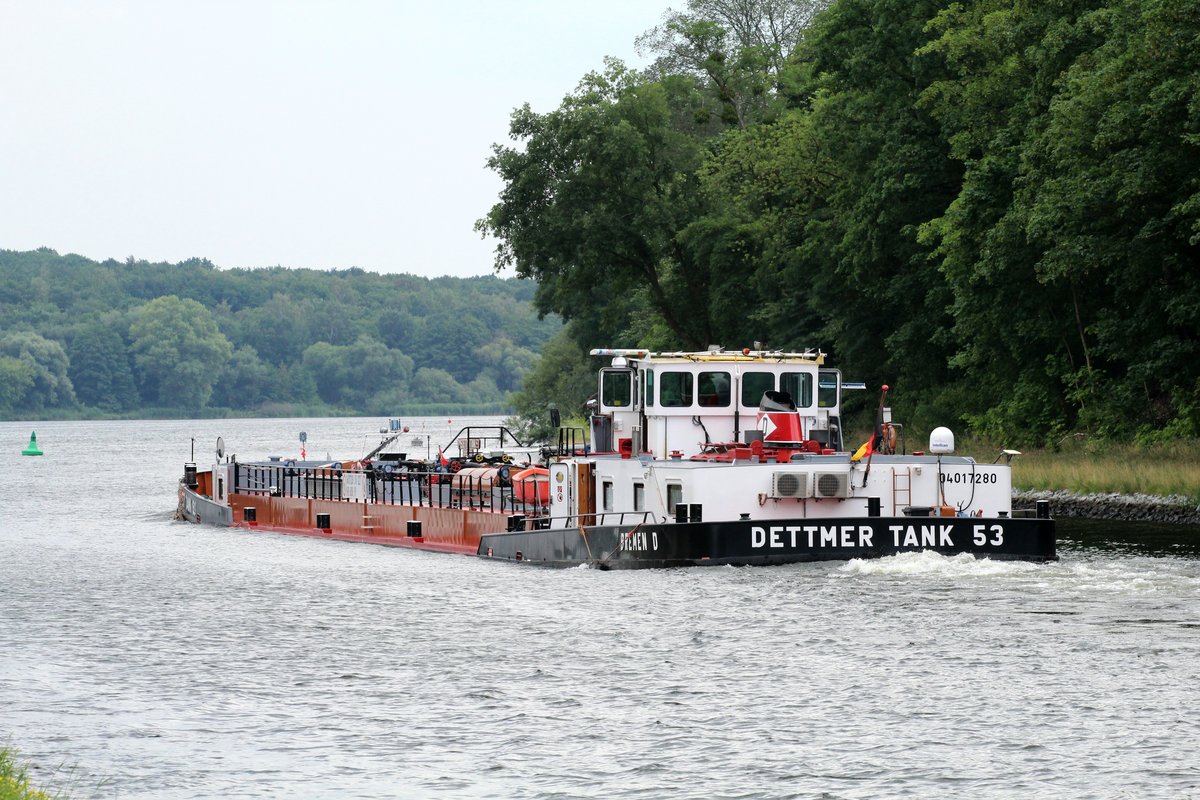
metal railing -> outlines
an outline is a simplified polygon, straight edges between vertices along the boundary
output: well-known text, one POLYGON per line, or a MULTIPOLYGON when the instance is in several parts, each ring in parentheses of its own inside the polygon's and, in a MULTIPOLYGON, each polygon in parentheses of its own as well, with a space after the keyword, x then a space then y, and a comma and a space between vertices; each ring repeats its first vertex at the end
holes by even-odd
POLYGON ((534 519, 548 513, 547 506, 521 499, 508 476, 501 477, 501 470, 465 470, 461 473, 439 470, 418 470, 388 465, 384 469, 346 470, 335 468, 309 468, 274 465, 234 463, 232 492, 239 494, 385 504, 486 511, 508 514, 522 514, 534 519))

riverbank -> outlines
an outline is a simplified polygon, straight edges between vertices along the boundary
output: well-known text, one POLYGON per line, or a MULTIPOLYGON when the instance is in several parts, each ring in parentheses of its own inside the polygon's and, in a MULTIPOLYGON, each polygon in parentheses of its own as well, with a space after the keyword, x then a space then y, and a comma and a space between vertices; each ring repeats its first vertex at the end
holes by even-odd
POLYGON ((1200 525, 1200 506, 1189 498, 1181 495, 1159 496, 1143 494, 1095 493, 1080 494, 1064 490, 1013 490, 1013 507, 1033 507, 1038 500, 1050 501, 1052 516, 1057 518, 1066 517, 1200 525))
MULTIPOLYGON (((1117 494, 1132 497, 1183 498, 1183 504, 1200 504, 1200 442, 1193 440, 1176 441, 1169 444, 1141 445, 1125 442, 1109 442, 1091 439, 1068 439, 1055 449, 1029 450, 1013 459, 1013 486, 1019 490, 1061 490, 1084 496, 1117 494)), ((991 461, 985 452, 975 454, 980 461, 991 461)))

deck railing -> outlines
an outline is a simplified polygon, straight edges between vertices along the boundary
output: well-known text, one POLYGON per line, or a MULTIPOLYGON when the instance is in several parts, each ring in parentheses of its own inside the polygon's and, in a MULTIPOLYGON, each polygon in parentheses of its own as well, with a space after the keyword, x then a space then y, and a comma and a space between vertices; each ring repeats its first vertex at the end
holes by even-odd
POLYGON ((498 470, 468 470, 465 474, 436 470, 414 470, 402 466, 389 469, 345 470, 330 467, 310 468, 277 465, 233 463, 233 492, 240 494, 443 508, 481 510, 504 514, 521 514, 531 519, 543 516, 549 511, 545 506, 524 501, 517 495, 511 481, 498 470))

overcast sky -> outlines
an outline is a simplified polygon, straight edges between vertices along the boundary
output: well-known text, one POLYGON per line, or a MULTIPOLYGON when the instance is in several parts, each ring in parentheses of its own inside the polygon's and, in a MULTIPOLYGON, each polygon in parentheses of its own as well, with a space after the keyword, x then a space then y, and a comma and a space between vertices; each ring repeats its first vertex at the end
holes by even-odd
POLYGON ((471 226, 496 200, 501 182, 484 166, 493 142, 506 141, 509 113, 526 101, 537 111, 553 110, 586 72, 600 68, 607 54, 641 66, 633 39, 660 21, 671 0, 464 0, 449 3, 348 0, 342 2, 133 0, 129 2, 0 0, 0 249, 27 250, 42 246, 99 260, 132 256, 158 262, 205 256, 221 268, 279 266, 465 276, 491 273, 494 242, 483 241, 471 226))

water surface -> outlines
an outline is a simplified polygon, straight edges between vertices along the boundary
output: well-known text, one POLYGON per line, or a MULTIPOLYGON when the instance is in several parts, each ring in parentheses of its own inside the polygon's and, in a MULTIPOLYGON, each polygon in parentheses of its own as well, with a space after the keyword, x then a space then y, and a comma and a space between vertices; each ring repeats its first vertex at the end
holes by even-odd
MULTIPOLYGON (((196 438, 197 461, 205 462, 218 434, 243 458, 298 454, 298 430, 307 430, 310 453, 363 454, 374 445, 380 419, 0 424, 0 739, 20 749, 40 779, 81 798, 474 797, 556 798, 761 797, 1200 797, 1200 729, 1195 714, 1200 683, 1200 531, 1064 524, 1059 563, 1040 565, 911 554, 876 561, 772 567, 641 571, 550 570, 435 554, 173 523, 175 482, 196 438), (33 427, 47 456, 19 457, 33 427)), ((446 420, 423 420, 421 428, 441 436, 446 420)))

